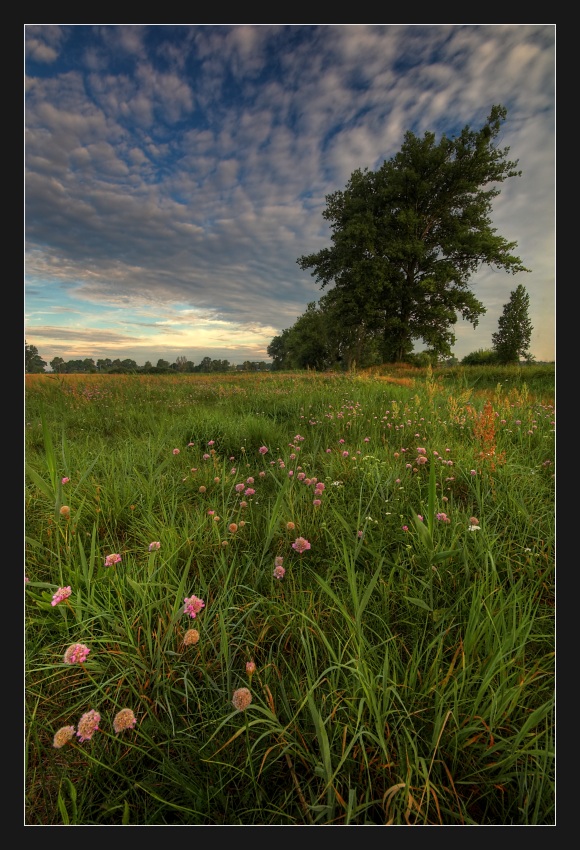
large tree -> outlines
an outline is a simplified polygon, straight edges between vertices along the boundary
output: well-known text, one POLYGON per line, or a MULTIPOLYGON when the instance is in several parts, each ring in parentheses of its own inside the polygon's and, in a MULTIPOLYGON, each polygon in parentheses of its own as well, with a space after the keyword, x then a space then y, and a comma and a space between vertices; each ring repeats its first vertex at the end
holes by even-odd
POLYGON ((36 346, 29 344, 25 342, 25 373, 43 373, 47 364, 40 356, 36 346))
POLYGON ((528 350, 533 327, 529 318, 529 296, 524 286, 520 284, 515 290, 511 292, 509 302, 504 305, 503 312, 498 321, 498 331, 492 335, 492 343, 499 362, 506 365, 519 362, 520 356, 529 361, 533 359, 528 350))
POLYGON ((323 217, 330 223, 332 247, 297 259, 301 269, 310 269, 322 288, 332 284, 336 310, 341 304, 346 326, 361 327, 381 336, 382 358, 388 362, 402 361, 412 352, 416 339, 442 355, 449 355, 456 338, 451 329, 460 315, 475 327, 485 308, 468 287, 470 278, 484 263, 514 273, 527 270, 519 258, 511 253, 517 244, 498 235, 490 220, 493 199, 500 193, 498 185, 522 172, 516 170, 517 162, 506 159, 510 148, 499 148, 495 143, 508 111, 496 104, 481 129, 475 131, 466 126, 457 137, 436 139, 430 131, 421 138, 407 131, 401 151, 375 171, 355 170, 344 190, 327 195, 323 217))

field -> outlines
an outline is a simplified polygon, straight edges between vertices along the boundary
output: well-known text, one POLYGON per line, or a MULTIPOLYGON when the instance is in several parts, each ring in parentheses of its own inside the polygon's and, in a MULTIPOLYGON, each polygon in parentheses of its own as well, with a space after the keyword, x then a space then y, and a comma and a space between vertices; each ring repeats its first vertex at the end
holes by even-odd
POLYGON ((555 821, 554 716, 555 407, 554 365, 521 368, 377 369, 362 374, 270 373, 202 376, 26 375, 25 393, 26 461, 25 669, 26 754, 25 825, 553 825, 555 821))

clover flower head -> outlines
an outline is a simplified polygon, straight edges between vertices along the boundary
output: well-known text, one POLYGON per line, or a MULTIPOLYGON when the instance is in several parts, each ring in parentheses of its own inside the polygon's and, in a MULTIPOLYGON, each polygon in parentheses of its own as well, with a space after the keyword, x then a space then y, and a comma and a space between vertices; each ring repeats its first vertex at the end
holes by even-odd
POLYGON ((184 599, 184 613, 188 613, 190 617, 195 618, 198 613, 205 607, 205 602, 199 598, 194 595, 190 597, 184 599))
POLYGON ((53 741, 53 747, 57 748, 61 748, 73 738, 75 734, 75 726, 63 726, 55 733, 53 741))
POLYGON ((70 597, 72 591, 70 586, 65 587, 60 587, 57 591, 52 598, 51 604, 53 607, 57 605, 64 600, 70 597))
POLYGON ((268 448, 265 446, 261 446, 258 451, 261 455, 265 455, 268 451, 268 448))
POLYGON ((148 548, 149 552, 155 551, 160 549, 160 545, 161 545, 159 541, 155 541, 150 543, 148 548))
POLYGON ((80 742, 91 740, 93 734, 98 730, 101 717, 99 713, 95 710, 91 710, 82 715, 78 723, 77 736, 80 742))
POLYGON ((117 553, 113 553, 106 556, 105 561, 105 566, 112 566, 116 564, 121 562, 121 555, 117 553))
POLYGON ((302 553, 307 550, 311 549, 311 545, 309 541, 302 537, 298 537, 292 544, 292 548, 294 548, 298 553, 302 553))
POLYGON ((252 695, 248 688, 243 687, 234 691, 232 700, 233 706, 239 711, 245 711, 252 702, 252 695))
POLYGON ((274 570, 273 573, 273 577, 278 580, 282 580, 284 576, 286 571, 285 568, 280 565, 276 565, 274 570))
POLYGON ((85 645, 81 643, 74 643, 68 647, 64 654, 63 661, 67 664, 80 664, 84 663, 90 652, 90 649, 85 645))
POLYGON ((246 673, 251 677, 256 670, 256 666, 255 662, 252 660, 247 662, 246 663, 246 673))
POLYGON ((113 722, 113 726, 115 733, 119 733, 127 729, 134 728, 137 722, 133 711, 128 708, 124 708, 115 715, 113 722))
POLYGON ((199 632, 195 629, 188 629, 184 635, 183 642, 185 646, 194 645, 198 643, 200 636, 199 632))

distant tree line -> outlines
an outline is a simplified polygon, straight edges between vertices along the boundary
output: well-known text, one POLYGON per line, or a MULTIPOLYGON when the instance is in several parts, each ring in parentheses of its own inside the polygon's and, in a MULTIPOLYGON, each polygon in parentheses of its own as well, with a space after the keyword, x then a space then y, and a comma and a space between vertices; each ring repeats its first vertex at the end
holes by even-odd
MULTIPOLYGON (((206 356, 197 364, 183 356, 178 356, 173 363, 160 358, 154 366, 149 360, 143 366, 139 366, 133 359, 119 359, 103 358, 96 361, 92 358, 77 359, 66 361, 60 357, 54 357, 49 364, 54 374, 94 374, 98 373, 119 374, 139 373, 145 374, 201 373, 255 372, 269 371, 272 365, 264 361, 245 361, 241 364, 235 365, 224 359, 212 359, 206 356)), ((25 373, 44 373, 48 363, 40 357, 37 347, 25 342, 25 373)))

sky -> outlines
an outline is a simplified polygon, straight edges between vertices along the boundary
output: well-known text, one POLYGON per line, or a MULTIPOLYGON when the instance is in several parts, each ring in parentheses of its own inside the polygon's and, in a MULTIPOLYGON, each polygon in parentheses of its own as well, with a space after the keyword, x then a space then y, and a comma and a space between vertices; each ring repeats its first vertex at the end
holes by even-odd
POLYGON ((489 347, 510 294, 522 283, 530 296, 531 352, 539 361, 555 361, 555 24, 235 24, 147 25, 25 24, 25 181, 25 338, 48 364, 53 359, 131 359, 142 365, 183 356, 197 364, 204 358, 268 362, 267 345, 325 294, 309 271, 300 269, 297 258, 331 246, 329 225, 322 216, 328 194, 344 188, 355 169, 376 170, 400 150, 406 132, 454 137, 465 127, 480 129, 495 103, 507 107, 507 118, 497 142, 523 172, 500 185, 501 194, 493 201, 492 223, 499 235, 518 244, 515 252, 530 271, 513 274, 483 266, 470 280, 474 294, 487 308, 476 329, 459 317, 453 354, 458 358, 489 347))

